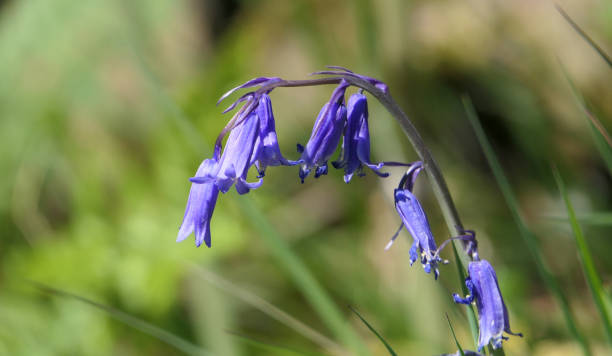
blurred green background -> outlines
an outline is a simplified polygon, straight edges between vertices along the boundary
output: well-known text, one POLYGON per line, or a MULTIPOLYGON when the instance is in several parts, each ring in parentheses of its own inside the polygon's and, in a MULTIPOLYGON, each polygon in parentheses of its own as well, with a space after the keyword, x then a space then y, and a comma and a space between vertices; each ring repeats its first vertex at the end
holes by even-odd
MULTIPOLYGON (((562 172, 579 217, 612 210, 612 178, 596 148, 589 126, 563 74, 563 67, 605 127, 612 128, 612 78, 612 70, 565 21, 550 2, 465 0, 251 1, 92 0, 0 1, 0 352, 7 355, 165 355, 203 350, 214 355, 296 355, 280 347, 330 355, 354 354, 336 331, 343 328, 348 339, 359 339, 373 355, 386 355, 384 347, 347 306, 354 306, 401 355, 429 355, 456 350, 444 313, 448 313, 462 346, 474 349, 463 309, 452 303, 451 293, 461 291, 454 264, 442 267, 439 282, 407 262, 410 238, 405 231, 390 251, 382 250, 399 223, 391 196, 402 170, 391 167, 392 177, 383 180, 370 173, 345 185, 340 170, 300 185, 296 168, 269 168, 263 187, 241 197, 233 190, 220 197, 212 221, 212 248, 194 248, 193 237, 177 245, 175 240, 189 192, 189 181, 229 117, 215 104, 220 94, 257 75, 301 79, 327 65, 341 65, 385 81, 397 101, 411 117, 440 164, 465 225, 478 233, 481 255, 496 267, 513 329, 526 335, 504 343, 508 355, 574 355, 580 352, 520 236, 466 116, 459 96, 470 95, 486 132, 515 191, 529 228, 536 233, 543 251, 594 354, 608 355, 609 349, 578 259, 575 243, 549 166, 554 162, 562 172), (106 311, 69 296, 43 291, 32 280, 114 308, 106 311), (342 323, 331 326, 324 305, 337 307, 342 323), (330 299, 312 294, 306 269, 330 299), (164 330, 161 334, 128 318, 121 312, 164 330)), ((332 87, 277 89, 272 94, 280 143, 286 157, 296 160, 295 144, 307 142, 316 113, 332 92, 332 87)), ((393 118, 373 99, 369 108, 374 160, 410 161, 417 158, 393 118)), ((605 49, 612 52, 612 3, 589 0, 558 3, 605 49)), ((605 214, 582 222, 606 291, 611 288, 610 216, 605 214)), ((425 177, 417 190, 439 243, 449 235, 425 177)))

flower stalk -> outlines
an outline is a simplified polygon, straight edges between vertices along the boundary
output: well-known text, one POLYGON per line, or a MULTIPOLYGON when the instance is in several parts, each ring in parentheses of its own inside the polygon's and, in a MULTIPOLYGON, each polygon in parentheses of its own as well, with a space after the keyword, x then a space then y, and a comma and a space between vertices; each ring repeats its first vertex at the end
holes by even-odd
POLYGON ((444 178, 435 160, 415 127, 390 94, 386 84, 376 79, 354 73, 342 67, 328 67, 332 70, 312 73, 326 77, 304 80, 291 80, 263 77, 253 79, 229 91, 220 98, 219 103, 240 88, 260 87, 243 95, 227 108, 224 113, 232 110, 244 102, 217 138, 213 158, 205 160, 195 176, 190 179, 193 184, 177 242, 195 232, 197 247, 203 242, 210 248, 210 221, 219 192, 226 193, 233 184, 239 194, 245 194, 262 184, 266 167, 300 165, 299 176, 302 182, 314 170, 314 179, 327 174, 329 160, 342 140, 340 157, 331 163, 335 169, 345 169, 344 180, 349 183, 354 174, 364 175, 363 168, 367 167, 382 178, 389 177, 388 173, 378 171, 384 166, 409 166, 394 193, 396 209, 403 222, 385 249, 388 249, 404 226, 413 238, 413 244, 409 252, 411 265, 419 259, 426 273, 434 272, 435 280, 439 274, 438 265, 449 263, 440 257, 440 252, 448 243, 452 243, 459 276, 465 298, 454 295, 455 302, 467 305, 467 314, 472 334, 480 350, 491 342, 494 349, 502 347, 503 333, 511 334, 507 310, 502 298, 494 269, 488 262, 479 258, 475 233, 464 229, 444 178), (297 144, 300 160, 291 161, 284 158, 279 149, 269 93, 276 88, 326 85, 337 84, 328 103, 323 106, 314 124, 311 136, 305 146, 297 144), (398 122, 420 159, 413 163, 388 162, 372 163, 370 159, 370 138, 368 124, 367 98, 362 94, 365 90, 375 97, 398 122), (417 176, 423 169, 427 172, 432 188, 452 237, 437 247, 425 213, 413 190, 417 176), (251 166, 257 167, 259 181, 250 183, 246 181, 251 166), (351 96, 347 107, 344 94, 349 86, 360 88, 360 92, 351 96), (479 333, 472 302, 478 307, 479 333), (459 244, 465 254, 456 252, 459 244), (224 148, 223 141, 228 133, 228 137, 224 148))
MULTIPOLYGON (((424 169, 428 176, 437 201, 442 211, 444 219, 452 236, 458 236, 463 234, 464 229, 445 180, 437 163, 412 122, 393 98, 386 86, 373 84, 372 82, 347 72, 335 71, 315 73, 319 74, 331 74, 331 77, 303 80, 280 80, 263 85, 257 92, 267 92, 278 87, 294 87, 338 84, 344 80, 353 86, 358 87, 368 92, 376 98, 394 118, 398 122, 415 151, 423 163, 424 169)), ((461 258, 461 269, 469 262, 467 258, 461 258)), ((462 242, 465 250, 468 246, 468 242, 462 242)))

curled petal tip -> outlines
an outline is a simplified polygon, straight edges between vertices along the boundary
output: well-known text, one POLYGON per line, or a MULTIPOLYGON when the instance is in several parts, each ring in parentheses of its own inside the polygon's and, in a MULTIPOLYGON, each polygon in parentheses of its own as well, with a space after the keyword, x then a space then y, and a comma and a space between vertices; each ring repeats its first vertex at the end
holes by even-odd
POLYGON ((177 244, 178 242, 182 242, 184 240, 189 236, 185 234, 184 234, 180 232, 179 233, 179 234, 176 239, 177 244))
POLYGON ((394 242, 394 240, 392 240, 388 242, 384 249, 386 251, 390 249, 394 242))

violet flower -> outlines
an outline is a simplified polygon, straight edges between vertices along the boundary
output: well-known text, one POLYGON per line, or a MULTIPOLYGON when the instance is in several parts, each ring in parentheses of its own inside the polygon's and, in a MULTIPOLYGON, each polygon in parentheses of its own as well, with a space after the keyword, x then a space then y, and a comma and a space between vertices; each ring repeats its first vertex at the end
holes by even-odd
POLYGON ((409 253, 411 266, 420 257, 421 263, 426 273, 430 273, 433 268, 435 280, 439 277, 438 263, 446 263, 440 256, 427 218, 418 199, 414 196, 412 192, 416 178, 423 168, 423 164, 419 161, 412 164, 400 182, 399 186, 394 192, 396 209, 402 220, 402 224, 398 230, 391 239, 385 249, 390 248, 403 226, 407 229, 414 241, 409 253))
POLYGON ((196 183, 209 181, 213 177, 216 181, 216 185, 221 192, 226 193, 235 182, 236 191, 240 194, 248 193, 252 189, 259 187, 264 182, 261 178, 256 183, 250 183, 246 181, 248 171, 252 163, 251 158, 255 150, 255 146, 259 131, 259 119, 256 111, 252 111, 240 122, 238 120, 236 126, 232 128, 220 159, 218 168, 214 175, 204 176, 206 177, 197 176, 191 179, 192 182, 196 183))
MULTIPOLYGON (((234 185, 239 194, 246 194, 252 189, 258 188, 263 182, 263 178, 266 166, 293 165, 298 162, 286 160, 282 155, 278 144, 270 98, 267 93, 260 94, 257 103, 252 92, 240 98, 237 102, 248 101, 245 105, 230 121, 219 137, 212 159, 205 160, 200 166, 194 177, 189 180, 193 183, 191 189, 184 218, 176 241, 182 241, 195 231, 196 239, 196 245, 200 246, 203 241, 210 247, 210 222, 219 191, 225 193, 234 185), (246 181, 248 171, 252 165, 256 165, 259 173, 259 181, 252 183, 246 181), (229 129, 229 135, 222 153, 221 148, 222 138, 229 129)), ((222 99, 237 89, 268 83, 278 78, 256 78, 228 92, 222 99)), ((235 107, 235 102, 230 108, 235 107)))
POLYGON ((368 114, 367 99, 365 95, 359 93, 351 96, 348 102, 347 119, 343 140, 341 158, 337 161, 331 163, 336 168, 344 168, 345 172, 344 179, 346 183, 350 182, 355 172, 360 176, 366 175, 363 172, 363 166, 370 168, 373 172, 382 177, 386 177, 390 174, 379 171, 385 163, 372 164, 370 160, 370 139, 368 123, 368 114))
POLYGON ((292 161, 285 159, 281 153, 278 142, 275 127, 275 122, 270 97, 266 94, 262 94, 260 98, 256 111, 259 121, 259 133, 256 139, 255 146, 251 160, 251 164, 255 164, 259 173, 259 177, 264 177, 266 167, 271 166, 277 166, 281 165, 290 166, 297 164, 299 161, 292 161))
POLYGON ((522 334, 512 332, 509 325, 508 311, 502 297, 496 274, 489 262, 484 260, 470 262, 468 268, 468 276, 465 282, 469 292, 465 299, 456 294, 453 294, 454 302, 464 304, 471 304, 475 299, 478 312, 479 324, 479 330, 478 351, 481 351, 484 346, 491 342, 494 350, 502 346, 502 340, 507 340, 508 338, 503 336, 503 332, 512 335, 522 336, 522 334))
POLYGON ((316 169, 315 174, 315 178, 327 174, 328 170, 327 162, 338 146, 346 120, 346 108, 344 104, 344 94, 349 84, 343 80, 334 91, 329 102, 324 105, 319 114, 314 125, 311 136, 305 148, 298 143, 298 152, 302 153, 301 160, 302 165, 300 168, 299 174, 302 184, 312 169, 316 169))
MULTIPOLYGON (((193 183, 191 187, 187 204, 182 224, 181 224, 177 238, 177 242, 184 241, 193 231, 195 234, 195 244, 199 247, 204 241, 209 248, 211 245, 210 222, 218 196, 219 191, 214 180, 203 184, 193 183)), ((216 159, 205 159, 196 172, 196 176, 207 176, 214 175, 218 168, 216 159)))
MULTIPOLYGON (((263 182, 262 178, 265 174, 266 166, 294 165, 299 162, 286 160, 282 155, 278 143, 270 97, 265 92, 259 96, 258 102, 254 102, 254 94, 247 98, 248 102, 236 115, 225 128, 220 138, 227 130, 231 130, 223 152, 220 158, 218 170, 213 174, 191 178, 193 183, 204 183, 214 180, 220 192, 226 193, 234 183, 239 194, 246 194, 252 189, 258 188, 263 182), (251 183, 246 181, 248 171, 253 164, 257 167, 259 181, 251 183), (244 110, 245 106, 249 111, 244 110)), ((218 142, 216 153, 221 149, 218 142)))

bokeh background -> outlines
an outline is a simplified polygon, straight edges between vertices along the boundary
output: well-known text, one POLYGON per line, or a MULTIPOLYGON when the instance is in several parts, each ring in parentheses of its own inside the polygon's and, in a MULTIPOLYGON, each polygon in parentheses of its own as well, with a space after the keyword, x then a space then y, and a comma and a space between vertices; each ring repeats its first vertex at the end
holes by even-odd
MULTIPOLYGON (((452 304, 451 293, 460 291, 455 263, 443 267, 438 282, 407 262, 410 238, 405 231, 390 251, 382 250, 399 223, 391 195, 403 172, 393 167, 391 177, 383 180, 371 174, 345 185, 340 170, 300 185, 296 167, 269 169, 263 187, 241 197, 234 190, 220 197, 212 221, 212 248, 195 248, 193 238, 178 244, 174 240, 185 209, 191 178, 229 117, 215 104, 220 94, 257 75, 301 79, 327 65, 340 65, 383 80, 419 130, 441 165, 465 226, 477 231, 482 255, 496 267, 514 330, 526 334, 504 343, 507 355, 572 355, 580 353, 551 294, 547 291, 496 183, 459 98, 469 94, 519 201, 521 210, 571 305, 571 310, 595 355, 610 352, 581 268, 564 207, 551 174, 551 162, 560 167, 607 291, 611 288, 610 221, 612 179, 594 143, 592 132, 562 71, 570 77, 605 127, 612 126, 612 69, 568 24, 550 1, 422 0, 295 1, 123 0, 7 0, 0 5, 0 355, 163 355, 205 351, 215 355, 296 355, 292 350, 331 355, 353 355, 315 304, 328 299, 343 322, 335 326, 357 337, 373 355, 385 355, 384 347, 347 306, 354 306, 387 340, 400 355, 438 354, 457 350, 444 314, 449 316, 461 345, 474 349, 463 309, 452 304), (329 298, 313 295, 312 279, 329 298), (70 295, 42 288, 34 282, 63 291, 70 295)), ((272 93, 280 143, 286 157, 296 159, 295 143, 307 141, 315 116, 333 89, 329 87, 278 89, 272 93)), ((416 156, 393 118, 372 99, 370 111, 373 157, 377 160, 413 161, 416 156)), ((612 4, 605 0, 558 2, 602 48, 612 51, 612 4)), ((425 176, 416 189, 439 242, 449 236, 425 176)))

